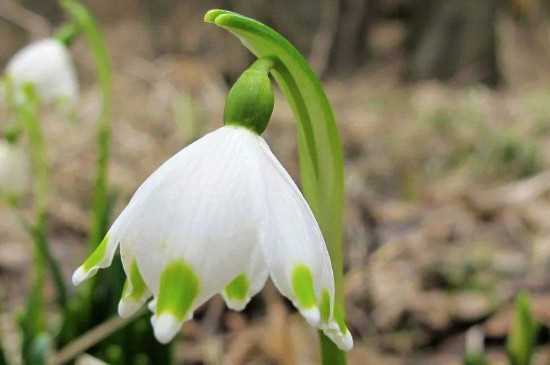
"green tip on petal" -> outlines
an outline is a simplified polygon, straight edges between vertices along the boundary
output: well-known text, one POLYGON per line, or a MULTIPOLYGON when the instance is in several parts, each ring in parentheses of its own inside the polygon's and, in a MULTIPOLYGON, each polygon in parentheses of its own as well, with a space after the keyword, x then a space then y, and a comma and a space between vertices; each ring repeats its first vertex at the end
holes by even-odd
POLYGON ((166 314, 170 314, 180 321, 185 319, 187 314, 191 308, 194 301, 197 297, 200 289, 200 282, 197 276, 193 270, 187 263, 182 260, 178 260, 167 265, 161 275, 160 281, 160 285, 156 309, 157 315, 166 314))
POLYGON ((102 241, 98 246, 92 253, 85 261, 81 267, 86 271, 90 271, 94 267, 98 266, 105 257, 107 252, 107 248, 109 240, 109 237, 106 235, 102 241))
POLYGON ((75 286, 78 285, 87 279, 92 276, 97 272, 99 268, 106 266, 104 262, 108 252, 109 238, 110 237, 106 236, 105 237, 95 250, 91 254, 78 269, 74 272, 72 277, 72 281, 75 286))
POLYGON ((242 273, 232 280, 224 289, 222 294, 227 306, 232 309, 239 311, 244 309, 248 303, 249 299, 250 286, 250 282, 246 275, 242 273))
POLYGON ((292 273, 292 287, 296 300, 298 304, 301 309, 309 309, 315 307, 317 304, 312 272, 306 265, 300 264, 301 265, 296 265, 292 273))
POLYGON ((238 276, 234 279, 226 286, 224 290, 226 297, 232 300, 242 301, 246 299, 248 294, 250 285, 249 286, 249 281, 244 273, 238 276))

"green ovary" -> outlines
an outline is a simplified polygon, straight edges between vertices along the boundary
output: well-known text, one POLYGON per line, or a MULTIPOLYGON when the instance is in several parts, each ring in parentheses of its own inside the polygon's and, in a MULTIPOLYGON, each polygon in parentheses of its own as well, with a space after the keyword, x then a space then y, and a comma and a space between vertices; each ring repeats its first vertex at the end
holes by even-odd
POLYGON ((301 265, 296 265, 292 273, 292 287, 294 294, 299 306, 304 309, 315 307, 317 304, 313 280, 313 276, 310 269, 306 265, 300 264, 301 265))
POLYGON ((107 248, 109 240, 109 237, 106 235, 99 245, 85 261, 82 266, 85 271, 88 271, 99 264, 104 258, 107 252, 107 248))
POLYGON ((147 288, 145 283, 138 269, 137 262, 133 259, 130 269, 127 280, 124 286, 123 297, 132 299, 136 301, 140 300, 147 292, 147 288))
POLYGON ((200 290, 200 283, 198 277, 190 266, 182 260, 178 260, 167 265, 161 275, 160 281, 160 285, 157 308, 157 314, 170 313, 179 320, 183 320, 190 309, 200 290))
POLYGON ((234 279, 226 286, 224 290, 226 297, 232 300, 242 301, 246 299, 249 291, 250 286, 249 281, 245 274, 243 273, 234 279))

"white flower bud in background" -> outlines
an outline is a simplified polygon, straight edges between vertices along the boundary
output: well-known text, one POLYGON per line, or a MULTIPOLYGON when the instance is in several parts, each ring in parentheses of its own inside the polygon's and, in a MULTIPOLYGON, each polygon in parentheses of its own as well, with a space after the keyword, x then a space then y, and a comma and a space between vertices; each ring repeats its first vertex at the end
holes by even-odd
POLYGON ((33 85, 37 94, 41 101, 46 103, 57 102, 61 102, 71 104, 75 103, 78 98, 78 82, 73 61, 69 52, 65 45, 55 38, 51 38, 31 43, 17 52, 15 54, 8 63, 5 70, 5 74, 11 81, 14 88, 16 102, 22 101, 21 88, 24 84, 29 83, 33 85))
POLYGON ((29 191, 30 181, 30 164, 26 154, 22 147, 0 140, 0 198, 17 198, 29 191))

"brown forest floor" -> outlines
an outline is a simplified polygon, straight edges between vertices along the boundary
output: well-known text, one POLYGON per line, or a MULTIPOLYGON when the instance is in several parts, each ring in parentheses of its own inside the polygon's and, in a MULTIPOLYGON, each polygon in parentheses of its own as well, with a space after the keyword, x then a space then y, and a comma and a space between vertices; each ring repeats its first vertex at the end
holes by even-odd
MULTIPOLYGON (((474 325, 480 326, 488 337, 492 363, 504 364, 503 345, 510 318, 511 300, 520 287, 530 289, 536 316, 543 325, 540 350, 535 364, 547 364, 550 359, 549 335, 550 315, 550 88, 541 82, 494 91, 482 87, 454 88, 430 82, 407 86, 399 83, 395 66, 390 64, 350 78, 326 81, 327 91, 334 105, 345 147, 347 200, 345 232, 346 256, 346 286, 350 326, 357 344, 350 354, 350 364, 461 364, 465 332, 474 325)), ((150 62, 138 45, 144 30, 131 22, 107 31, 116 70, 114 82, 115 105, 113 131, 112 189, 117 195, 117 213, 143 179, 165 159, 201 134, 220 126, 226 86, 216 67, 194 57, 163 57, 150 62)), ((261 309, 238 313, 224 309, 219 297, 206 304, 202 321, 187 323, 180 338, 182 358, 213 364, 316 364, 316 336, 269 286, 255 301, 261 309)), ((55 191, 50 205, 50 234, 56 256, 61 260, 67 278, 84 256, 94 156, 94 118, 97 113, 97 90, 89 84, 92 65, 86 62, 82 45, 75 46, 85 85, 79 107, 69 124, 59 112, 49 111, 42 116, 48 136, 55 191)), ((8 210, 2 208, 0 223, 0 293, 5 325, 23 303, 31 260, 29 241, 8 210)), ((278 97, 275 114, 266 136, 276 154, 298 181, 294 121, 282 98, 278 97)))

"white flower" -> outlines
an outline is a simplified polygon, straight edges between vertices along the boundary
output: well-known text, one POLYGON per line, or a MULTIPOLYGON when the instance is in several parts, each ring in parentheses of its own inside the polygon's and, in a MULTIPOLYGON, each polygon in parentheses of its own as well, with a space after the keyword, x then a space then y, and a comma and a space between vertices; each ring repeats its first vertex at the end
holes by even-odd
POLYGON ((0 198, 16 198, 27 192, 30 184, 30 168, 26 153, 19 146, 2 141, 0 143, 0 198))
POLYGON ((32 84, 35 88, 40 100, 47 103, 60 101, 72 104, 78 99, 78 83, 74 65, 70 54, 66 46, 56 39, 50 38, 29 44, 14 55, 8 63, 6 67, 5 72, 13 84, 15 92, 16 101, 19 102, 22 98, 20 88, 26 83, 32 84))
POLYGON ((155 335, 160 342, 167 343, 176 335, 184 321, 192 318, 195 309, 217 293, 221 293, 230 309, 242 310, 253 296, 260 291, 269 276, 283 295, 288 297, 310 324, 323 330, 341 349, 348 350, 352 347, 352 338, 344 323, 337 323, 333 315, 334 282, 330 259, 319 227, 302 194, 261 136, 241 126, 225 126, 205 136, 181 151, 166 162, 143 183, 111 228, 102 243, 73 275, 75 286, 96 273, 98 269, 109 266, 119 244, 121 256, 127 279, 119 306, 120 316, 132 315, 150 296, 154 297, 149 306, 154 313, 152 319, 155 335))

